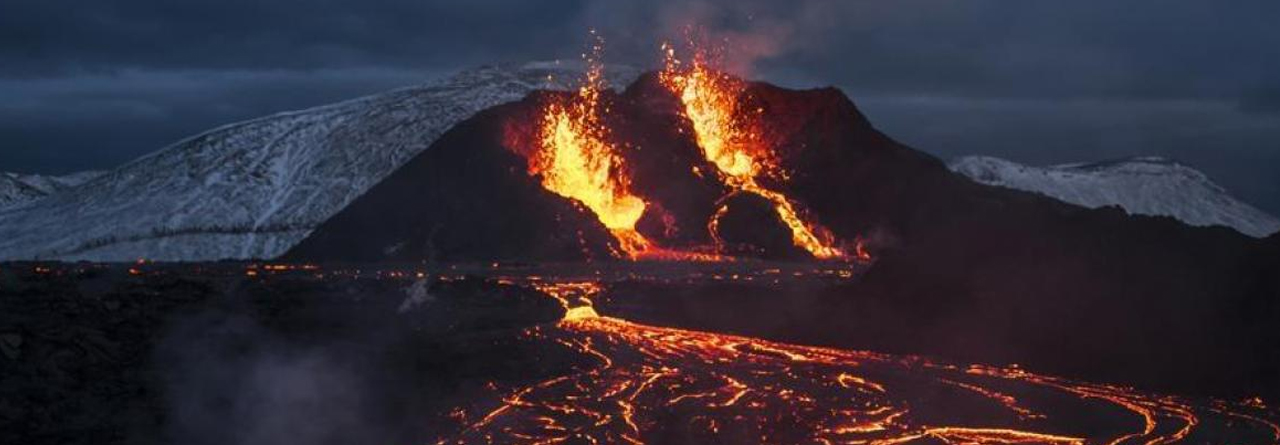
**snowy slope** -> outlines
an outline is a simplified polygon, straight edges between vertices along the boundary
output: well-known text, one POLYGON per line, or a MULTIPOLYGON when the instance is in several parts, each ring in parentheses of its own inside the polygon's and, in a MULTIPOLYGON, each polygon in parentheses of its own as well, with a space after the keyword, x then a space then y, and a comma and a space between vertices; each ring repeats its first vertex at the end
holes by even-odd
POLYGON ((1202 226, 1218 225, 1230 227, 1250 236, 1264 237, 1280 230, 1280 220, 1236 199, 1202 173, 1190 167, 1164 158, 1142 157, 1116 161, 1086 164, 1072 164, 1044 167, 1032 167, 993 157, 971 156, 957 159, 950 164, 951 169, 981 183, 1041 193, 1067 202, 1089 207, 1117 205, 1133 214, 1170 216, 1191 225, 1202 226))
MULTIPOLYGON (((452 125, 487 107, 521 98, 533 89, 548 87, 548 75, 562 81, 577 79, 581 64, 533 63, 520 66, 479 68, 430 83, 307 110, 287 112, 213 129, 117 168, 80 185, 23 206, 0 209, 0 259, 44 259, 118 261, 146 258, 158 260, 202 260, 274 257, 306 236, 312 229, 426 147, 452 125)), ((616 85, 636 71, 610 68, 616 85)))
POLYGON ((85 171, 60 176, 47 175, 0 172, 0 210, 25 204, 80 184, 102 174, 102 171, 85 171))

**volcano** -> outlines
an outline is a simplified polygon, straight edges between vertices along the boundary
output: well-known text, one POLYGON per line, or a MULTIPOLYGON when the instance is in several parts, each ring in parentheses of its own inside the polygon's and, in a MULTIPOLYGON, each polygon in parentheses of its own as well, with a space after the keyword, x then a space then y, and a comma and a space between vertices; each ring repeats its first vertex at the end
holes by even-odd
MULTIPOLYGON (((835 88, 791 90, 760 82, 746 82, 736 99, 756 112, 782 178, 760 183, 791 198, 805 217, 819 222, 845 245, 862 238, 876 259, 859 285, 858 298, 837 297, 801 317, 804 321, 768 333, 782 339, 883 350, 934 353, 976 361, 1038 363, 1047 369, 1093 378, 1147 380, 1155 387, 1197 392, 1273 392, 1280 369, 1280 334, 1266 327, 1280 320, 1280 236, 1257 240, 1222 227, 1189 227, 1167 217, 1132 216, 1116 208, 1087 209, 1031 193, 979 184, 950 171, 942 161, 897 142, 876 130, 850 99, 835 88)), ((427 149, 324 224, 284 256, 286 260, 319 262, 446 263, 608 262, 618 260, 619 241, 583 204, 548 191, 529 169, 527 143, 546 104, 573 93, 538 91, 518 101, 490 108, 453 127, 427 149)), ((734 259, 813 260, 813 256, 789 240, 787 224, 761 197, 736 192, 713 174, 716 168, 699 150, 692 123, 658 73, 648 73, 621 92, 601 92, 610 112, 604 117, 633 192, 649 205, 634 226, 638 233, 667 249, 703 250, 721 241, 715 253, 734 259), (707 230, 710 219, 718 220, 717 234, 707 230)), ((758 316, 744 315, 720 328, 750 331, 758 316)), ((690 311, 678 302, 668 312, 690 311)))
MULTIPOLYGON (((284 256, 292 260, 356 262, 477 261, 489 262, 584 261, 609 258, 611 241, 606 228, 581 205, 546 192, 526 170, 527 147, 536 117, 545 104, 568 93, 541 91, 515 102, 485 110, 443 135, 439 141, 331 219, 284 256)), ((809 256, 790 242, 785 222, 768 209, 767 200, 734 191, 715 177, 716 167, 700 153, 691 123, 683 115, 680 102, 661 82, 657 73, 649 73, 620 93, 605 92, 610 108, 607 125, 618 142, 632 189, 652 206, 637 222, 637 231, 665 246, 690 249, 714 244, 707 224, 722 206, 727 209, 722 222, 726 253, 732 256, 799 260, 809 256)), ((778 149, 779 168, 792 173, 788 182, 767 183, 768 187, 790 194, 832 195, 832 190, 818 190, 822 183, 849 183, 844 172, 815 170, 805 164, 837 159, 855 175, 881 162, 953 177, 932 157, 901 147, 874 130, 852 103, 835 88, 793 92, 762 83, 748 84, 743 98, 761 112, 762 131, 778 149), (855 146, 866 148, 841 154, 842 147, 855 146)), ((834 234, 837 239, 853 240, 871 224, 845 224, 834 234)), ((844 215, 839 219, 858 220, 858 215, 844 215)), ((840 200, 841 192, 826 200, 840 200)))

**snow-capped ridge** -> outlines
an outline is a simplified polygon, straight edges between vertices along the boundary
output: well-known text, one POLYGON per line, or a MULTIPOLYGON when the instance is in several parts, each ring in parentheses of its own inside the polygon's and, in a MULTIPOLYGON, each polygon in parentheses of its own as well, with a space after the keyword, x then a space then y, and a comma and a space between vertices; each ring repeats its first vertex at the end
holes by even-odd
POLYGON ((1265 237, 1280 230, 1280 220, 1231 196, 1226 190, 1203 173, 1184 163, 1163 157, 1148 156, 1087 163, 1075 163, 1041 167, 1029 166, 998 158, 982 156, 969 156, 956 159, 949 164, 951 169, 980 183, 1040 193, 1066 202, 1093 208, 1112 205, 1121 207, 1132 214, 1170 216, 1190 225, 1201 226, 1226 226, 1253 237, 1265 237))
POLYGON ((102 171, 83 171, 64 175, 47 175, 0 172, 0 211, 34 202, 47 196, 79 185, 102 175, 102 171))
MULTIPOLYGON (((571 62, 479 67, 426 83, 303 110, 288 111, 224 125, 190 136, 94 178, 83 186, 64 189, 32 203, 0 209, 0 260, 39 259, 130 261, 138 258, 191 261, 274 257, 306 236, 312 229, 429 145, 450 127, 484 108, 519 99, 536 89, 562 87, 547 79, 575 79, 581 70, 571 62)), ((607 72, 613 85, 623 84, 638 74, 631 68, 610 66, 607 72)))

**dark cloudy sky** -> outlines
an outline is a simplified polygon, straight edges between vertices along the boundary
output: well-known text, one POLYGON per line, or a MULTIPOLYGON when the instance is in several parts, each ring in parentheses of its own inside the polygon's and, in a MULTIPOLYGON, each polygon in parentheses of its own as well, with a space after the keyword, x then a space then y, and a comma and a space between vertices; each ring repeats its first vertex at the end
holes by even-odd
POLYGON ((0 5, 0 171, 61 173, 84 169, 109 168, 209 127, 279 111, 307 107, 427 80, 456 69, 489 63, 572 58, 580 51, 591 26, 606 37, 610 62, 653 64, 658 40, 693 22, 727 38, 751 76, 794 86, 836 85, 849 93, 879 127, 898 139, 945 158, 967 154, 990 154, 1036 165, 1140 155, 1170 156, 1201 168, 1239 196, 1280 215, 1280 15, 1280 0, 1127 0, 915 0, 585 1, 483 0, 461 1, 132 0, 11 0, 0 5))

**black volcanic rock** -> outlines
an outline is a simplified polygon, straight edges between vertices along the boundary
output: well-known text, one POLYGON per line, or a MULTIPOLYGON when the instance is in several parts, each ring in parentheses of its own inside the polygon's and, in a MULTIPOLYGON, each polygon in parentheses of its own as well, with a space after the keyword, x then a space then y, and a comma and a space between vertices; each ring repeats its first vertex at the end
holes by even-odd
POLYGON ((789 229, 780 221, 772 202, 756 195, 744 193, 734 193, 724 199, 723 204, 728 206, 728 210, 719 220, 719 234, 725 245, 726 253, 734 256, 758 257, 771 260, 803 261, 810 258, 810 253, 794 245, 789 229), (758 224, 765 221, 773 223, 764 225, 758 224))
POLYGON ((638 229, 651 238, 658 239, 665 245, 679 247, 706 246, 712 242, 706 226, 716 208, 716 202, 729 191, 716 177, 715 166, 705 160, 693 137, 693 130, 681 112, 682 106, 659 82, 655 73, 642 76, 612 102, 608 123, 614 139, 619 142, 620 150, 632 182, 632 191, 648 201, 651 209, 641 220, 638 229))

